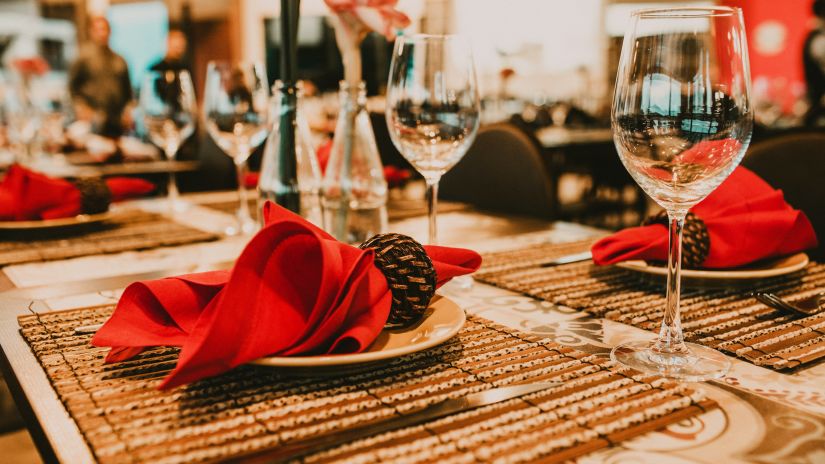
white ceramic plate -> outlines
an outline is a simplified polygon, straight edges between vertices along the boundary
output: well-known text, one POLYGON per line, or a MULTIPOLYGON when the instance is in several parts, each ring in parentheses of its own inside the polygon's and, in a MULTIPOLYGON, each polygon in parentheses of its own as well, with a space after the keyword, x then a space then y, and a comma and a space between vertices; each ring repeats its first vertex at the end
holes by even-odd
MULTIPOLYGON (((759 279, 788 274, 803 269, 809 262, 808 256, 804 253, 798 253, 793 255, 764 261, 737 268, 713 270, 701 270, 683 269, 681 273, 682 277, 692 279, 723 280, 736 280, 759 279)), ((667 267, 650 265, 644 261, 636 260, 616 264, 617 267, 653 275, 667 276, 667 267)))
POLYGON ((58 228, 62 228, 94 223, 102 222, 111 218, 112 213, 109 211, 103 213, 87 215, 83 214, 71 217, 65 218, 45 220, 21 221, 0 221, 0 230, 6 230, 10 231, 17 230, 34 230, 58 228))
POLYGON ((349 354, 309 356, 267 357, 252 361, 251 364, 274 367, 303 368, 313 368, 313 374, 325 374, 316 368, 371 364, 428 349, 443 343, 457 334, 464 324, 466 319, 463 309, 446 297, 435 296, 423 320, 414 326, 397 330, 383 330, 365 352, 349 354))

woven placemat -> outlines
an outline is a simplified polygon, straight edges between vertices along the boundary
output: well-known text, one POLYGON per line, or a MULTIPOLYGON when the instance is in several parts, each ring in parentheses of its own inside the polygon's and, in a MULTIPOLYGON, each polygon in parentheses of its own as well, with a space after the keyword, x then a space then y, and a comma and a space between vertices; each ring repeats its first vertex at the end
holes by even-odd
POLYGON ((499 460, 518 462, 538 460, 563 461, 679 421, 717 406, 700 392, 679 384, 616 366, 604 356, 587 354, 471 316, 457 337, 433 349, 398 358, 362 373, 313 378, 289 377, 288 371, 245 365, 226 374, 170 391, 159 392, 154 388, 176 363, 178 349, 156 347, 127 362, 103 365, 106 350, 89 346, 90 335, 75 335, 72 328, 103 321, 112 312, 112 305, 75 310, 23 316, 19 319, 21 331, 96 458, 103 463, 136 462, 173 463, 224 459, 263 452, 267 461, 281 461, 289 456, 278 455, 279 445, 292 444, 338 430, 366 424, 445 399, 500 386, 543 381, 565 381, 563 386, 354 442, 305 457, 304 462, 471 462, 499 460))
MULTIPOLYGON (((825 358, 825 312, 809 317, 795 318, 767 307, 750 297, 750 292, 757 290, 776 293, 792 302, 822 291, 825 286, 825 265, 812 263, 803 270, 789 275, 754 281, 724 288, 707 288, 683 286, 681 305, 681 320, 686 340, 708 346, 758 365, 780 371, 798 368, 825 358)), ((656 332, 660 329, 665 304, 663 280, 645 278, 635 272, 618 268, 595 266, 591 261, 548 267, 531 264, 531 260, 547 260, 546 251, 531 249, 515 250, 525 264, 512 264, 512 258, 505 252, 485 256, 483 268, 473 276, 477 280, 612 320, 656 332)))
POLYGON ((100 254, 104 254, 186 244, 217 239, 218 235, 202 231, 176 222, 162 215, 138 210, 119 212, 105 222, 62 230, 29 231, 22 235, 14 234, 5 234, 0 237, 0 266, 16 264, 64 259, 100 254))

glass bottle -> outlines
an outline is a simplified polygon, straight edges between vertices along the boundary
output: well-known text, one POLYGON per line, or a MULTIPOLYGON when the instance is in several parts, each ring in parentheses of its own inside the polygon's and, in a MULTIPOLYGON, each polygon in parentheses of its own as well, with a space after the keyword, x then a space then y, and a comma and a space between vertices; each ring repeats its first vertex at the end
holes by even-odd
POLYGON ((338 240, 350 243, 360 243, 374 235, 385 231, 387 227, 387 215, 386 206, 388 189, 369 116, 366 110, 366 94, 365 85, 362 81, 355 87, 342 80, 339 92, 340 108, 329 159, 323 181, 324 229, 338 240))
POLYGON ((321 228, 323 219, 321 208, 321 171, 312 143, 308 124, 302 113, 300 102, 302 91, 300 84, 289 87, 278 80, 273 87, 273 126, 265 144, 258 187, 259 193, 259 212, 265 201, 270 200, 298 214, 321 228))

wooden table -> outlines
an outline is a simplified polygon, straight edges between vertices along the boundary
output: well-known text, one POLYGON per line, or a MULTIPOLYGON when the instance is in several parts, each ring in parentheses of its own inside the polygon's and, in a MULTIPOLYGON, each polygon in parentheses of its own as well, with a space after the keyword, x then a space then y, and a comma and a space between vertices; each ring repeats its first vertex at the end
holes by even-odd
MULTIPOLYGON (((733 359, 733 370, 723 381, 700 385, 722 407, 697 418, 581 458, 582 463, 613 461, 656 462, 814 462, 820 458, 825 440, 825 400, 821 385, 825 384, 825 365, 819 365, 791 375, 773 372, 733 359)), ((177 251, 176 266, 168 266, 168 254, 153 252, 132 253, 127 256, 112 255, 42 264, 42 284, 27 288, 18 288, 0 294, 0 365, 42 455, 47 461, 90 462, 92 456, 77 428, 64 409, 32 353, 19 333, 16 317, 32 310, 45 311, 75 307, 95 301, 117 298, 117 291, 133 281, 227 266, 227 260, 243 246, 245 240, 234 238, 204 245, 200 252, 184 247, 177 251), (89 273, 95 278, 84 278, 83 266, 101 268, 89 273), (63 275, 54 274, 54 269, 63 269, 63 275), (135 261, 146 261, 138 268, 135 261)), ((583 314, 494 287, 477 283, 468 289, 452 284, 440 290, 468 311, 518 329, 545 336, 585 351, 604 352, 619 340, 650 334, 628 326, 591 318, 583 314)), ((439 217, 443 244, 472 247, 482 252, 540 243, 572 241, 595 235, 598 231, 580 225, 494 216, 470 212, 454 212, 439 217)), ((222 228, 221 220, 232 221, 229 215, 195 206, 184 215, 194 225, 222 228)), ((419 237, 426 236, 426 219, 422 217, 394 223, 391 229, 419 237)), ((37 270, 30 265, 24 273, 18 265, 4 270, 10 283, 24 278, 31 283, 37 283, 37 270)), ((194 198, 204 202, 216 196, 204 195, 194 198)), ((154 203, 146 201, 143 206, 151 208, 154 203)))

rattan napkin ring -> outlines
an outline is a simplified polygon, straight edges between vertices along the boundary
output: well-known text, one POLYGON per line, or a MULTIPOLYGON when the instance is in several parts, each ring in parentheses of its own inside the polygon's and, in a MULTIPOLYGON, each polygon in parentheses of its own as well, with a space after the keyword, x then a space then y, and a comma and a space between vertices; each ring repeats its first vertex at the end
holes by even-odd
POLYGON ((410 325, 420 320, 424 315, 435 292, 437 280, 433 264, 422 245, 410 237, 400 234, 389 233, 376 235, 359 245, 360 249, 374 249, 374 262, 386 278, 392 297, 392 303, 387 323, 387 327, 401 327, 410 325))
POLYGON ((88 178, 79 178, 74 180, 73 183, 80 193, 81 211, 82 214, 98 214, 108 211, 111 200, 111 191, 103 179, 96 177, 90 177, 88 178))
MULTIPOLYGON (((695 269, 700 268, 708 256, 710 249, 710 237, 706 226, 703 220, 693 213, 689 212, 686 217, 683 228, 682 251, 682 267, 695 269)), ((669 228, 669 220, 666 211, 661 211, 657 214, 649 217, 644 221, 643 225, 661 224, 669 228)))

